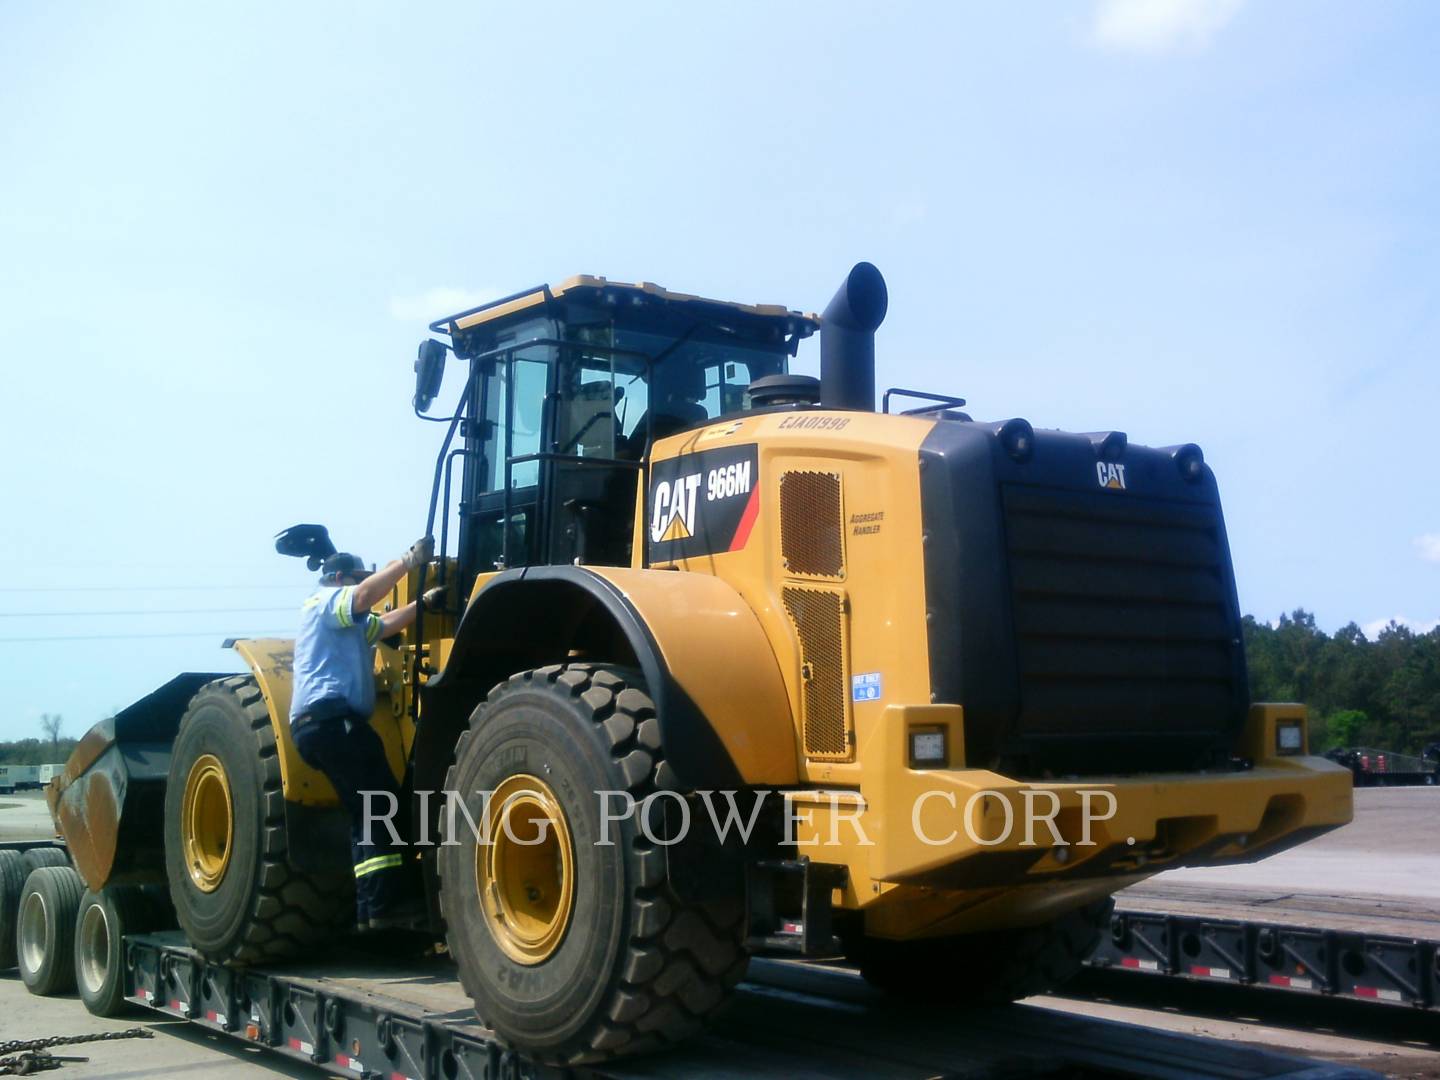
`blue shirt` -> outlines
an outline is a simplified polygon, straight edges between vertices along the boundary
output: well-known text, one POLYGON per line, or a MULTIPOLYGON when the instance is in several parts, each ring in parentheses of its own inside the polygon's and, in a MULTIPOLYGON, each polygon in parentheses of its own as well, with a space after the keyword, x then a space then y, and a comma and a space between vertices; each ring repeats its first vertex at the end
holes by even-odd
POLYGON ((302 604, 300 628, 295 642, 293 691, 290 715, 290 723, 321 701, 342 698, 353 712, 368 718, 373 712, 376 694, 373 671, 373 648, 381 633, 381 618, 367 611, 357 617, 352 610, 354 586, 321 588, 302 604))

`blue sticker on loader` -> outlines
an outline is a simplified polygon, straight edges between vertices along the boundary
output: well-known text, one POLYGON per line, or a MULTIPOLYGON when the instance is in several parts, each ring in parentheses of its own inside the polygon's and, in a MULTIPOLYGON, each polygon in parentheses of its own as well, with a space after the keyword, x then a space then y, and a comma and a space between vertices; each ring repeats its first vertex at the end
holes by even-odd
POLYGON ((852 675, 852 701, 857 702, 862 702, 879 700, 882 696, 882 678, 879 672, 852 675))

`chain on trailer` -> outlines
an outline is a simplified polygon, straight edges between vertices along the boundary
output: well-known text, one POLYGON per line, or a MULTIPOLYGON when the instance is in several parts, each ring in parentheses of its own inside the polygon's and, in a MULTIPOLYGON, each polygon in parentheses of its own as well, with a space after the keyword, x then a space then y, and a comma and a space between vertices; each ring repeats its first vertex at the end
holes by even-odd
POLYGON ((51 1048, 97 1042, 154 1038, 154 1032, 141 1026, 118 1031, 70 1036, 53 1036, 29 1040, 13 1040, 0 1042, 0 1075, 29 1075, 61 1068, 65 1063, 89 1062, 89 1057, 55 1055, 48 1053, 51 1048))

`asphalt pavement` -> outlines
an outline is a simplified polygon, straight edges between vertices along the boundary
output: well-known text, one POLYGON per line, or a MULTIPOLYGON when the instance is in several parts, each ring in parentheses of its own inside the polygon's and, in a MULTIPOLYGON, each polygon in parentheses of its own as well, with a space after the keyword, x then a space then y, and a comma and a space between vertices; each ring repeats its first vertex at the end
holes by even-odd
POLYGON ((1169 871, 1150 879, 1150 884, 1176 884, 1316 893, 1338 892, 1440 901, 1440 787, 1359 788, 1355 793, 1356 816, 1351 823, 1290 850, 1253 864, 1169 871))

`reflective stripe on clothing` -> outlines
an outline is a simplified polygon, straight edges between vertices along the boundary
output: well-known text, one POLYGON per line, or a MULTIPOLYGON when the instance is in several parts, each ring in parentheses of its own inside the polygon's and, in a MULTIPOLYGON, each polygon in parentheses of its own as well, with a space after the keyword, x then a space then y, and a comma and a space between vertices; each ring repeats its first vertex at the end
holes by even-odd
POLYGON ((333 611, 335 619, 341 629, 348 629, 354 625, 352 608, 353 602, 354 586, 347 586, 339 589, 333 605, 333 611))
POLYGON ((381 739, 365 720, 344 714, 327 713, 321 709, 322 716, 314 716, 294 730, 294 745, 303 761, 322 772, 330 781, 350 819, 351 863, 354 868, 357 918, 362 921, 383 915, 408 897, 420 894, 419 863, 394 845, 387 829, 368 830, 364 791, 387 792, 398 799, 400 789, 389 766, 381 739))
POLYGON ((375 692, 373 647, 383 629, 380 619, 369 611, 358 617, 353 610, 355 588, 323 586, 302 604, 294 654, 294 681, 290 714, 291 723, 317 703, 334 700, 341 701, 360 718, 369 717, 375 708, 375 692))
POLYGON ((354 875, 357 879, 381 870, 401 867, 404 858, 398 852, 370 858, 354 866, 354 875))

